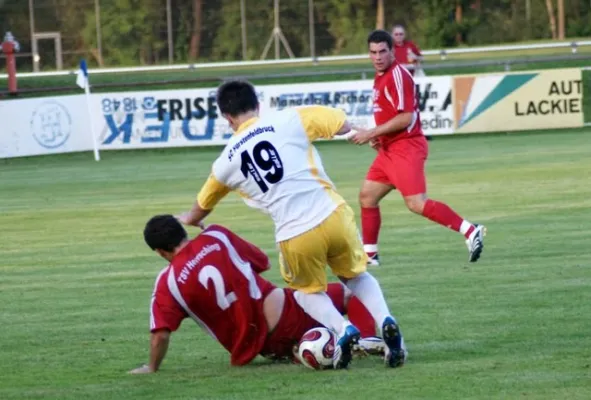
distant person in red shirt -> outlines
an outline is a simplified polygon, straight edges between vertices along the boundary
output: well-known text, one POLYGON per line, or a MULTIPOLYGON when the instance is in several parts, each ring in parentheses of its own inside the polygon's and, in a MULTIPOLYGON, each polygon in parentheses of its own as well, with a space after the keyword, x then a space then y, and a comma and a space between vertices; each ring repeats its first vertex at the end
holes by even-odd
POLYGON ((357 132, 350 139, 353 143, 360 144, 370 143, 378 152, 368 172, 359 194, 361 209, 362 231, 365 251, 368 255, 370 265, 379 265, 378 250, 378 236, 381 224, 381 218, 379 206, 380 200, 395 188, 400 192, 409 210, 430 220, 460 233, 465 237, 469 252, 469 261, 474 262, 478 260, 483 249, 483 238, 485 231, 484 226, 471 223, 460 216, 446 204, 427 197, 426 181, 424 168, 428 153, 428 145, 422 130, 415 85, 414 81, 408 70, 394 60, 392 37, 387 31, 378 30, 371 33, 368 38, 369 53, 375 70, 373 108, 376 127, 372 129, 364 129, 354 128, 357 132))
POLYGON ((397 63, 402 64, 406 66, 411 64, 415 67, 409 70, 413 76, 416 70, 419 66, 423 58, 420 50, 415 43, 409 40, 406 40, 406 33, 405 28, 401 25, 394 25, 392 31, 394 50, 394 56, 397 63))
MULTIPOLYGON (((178 220, 170 214, 152 217, 145 227, 144 234, 146 243, 170 264, 161 271, 156 280, 150 307, 150 327, 151 337, 149 364, 132 370, 132 375, 157 372, 167 352, 171 333, 177 330, 184 319, 191 318, 231 354, 231 364, 239 366, 249 363, 259 354, 272 359, 291 359, 295 357, 293 351, 299 340, 308 330, 322 325, 312 318, 299 306, 298 292, 291 289, 280 289, 259 275, 270 268, 269 258, 260 249, 222 226, 211 225, 195 238, 189 239, 186 232, 178 220)), ((330 283, 326 292, 339 312, 349 314, 349 318, 357 324, 364 338, 359 343, 362 349, 384 353, 385 346, 382 340, 376 337, 376 325, 371 315, 356 297, 341 283, 330 283)))

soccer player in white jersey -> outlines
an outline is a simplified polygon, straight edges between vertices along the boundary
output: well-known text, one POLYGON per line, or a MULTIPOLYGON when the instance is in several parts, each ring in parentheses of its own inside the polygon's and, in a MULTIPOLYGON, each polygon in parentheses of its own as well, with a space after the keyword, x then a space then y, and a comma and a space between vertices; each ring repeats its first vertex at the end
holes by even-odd
POLYGON ((350 362, 352 347, 359 341, 360 331, 339 313, 326 293, 327 279, 325 268, 327 264, 369 311, 380 326, 387 348, 385 358, 386 364, 391 367, 403 366, 406 358, 401 332, 386 303, 380 286, 376 279, 366 271, 367 258, 360 239, 353 211, 339 194, 325 172, 319 154, 311 142, 320 138, 330 139, 336 135, 348 133, 351 128, 342 110, 328 107, 314 106, 291 109, 259 116, 259 103, 253 85, 243 81, 229 81, 219 87, 217 93, 218 107, 235 132, 213 166, 211 175, 201 189, 192 210, 178 217, 184 224, 198 226, 220 200, 231 191, 237 191, 248 205, 270 215, 274 222, 276 239, 280 253, 280 268, 282 276, 290 287, 299 291, 298 302, 307 314, 338 334, 338 340, 333 361, 335 368, 346 368, 350 362))

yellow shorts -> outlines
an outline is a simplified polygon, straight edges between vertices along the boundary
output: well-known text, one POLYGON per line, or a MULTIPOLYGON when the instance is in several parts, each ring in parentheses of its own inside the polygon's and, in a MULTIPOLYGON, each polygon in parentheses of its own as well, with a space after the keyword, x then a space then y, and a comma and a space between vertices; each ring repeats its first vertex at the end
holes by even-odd
POLYGON ((347 278, 353 278, 366 271, 367 265, 367 257, 364 251, 355 220, 354 212, 347 204, 338 207, 331 215, 315 228, 293 238, 278 243, 280 254, 280 268, 283 279, 291 288, 308 293, 327 291, 327 277, 325 269, 327 264, 336 276, 347 278))

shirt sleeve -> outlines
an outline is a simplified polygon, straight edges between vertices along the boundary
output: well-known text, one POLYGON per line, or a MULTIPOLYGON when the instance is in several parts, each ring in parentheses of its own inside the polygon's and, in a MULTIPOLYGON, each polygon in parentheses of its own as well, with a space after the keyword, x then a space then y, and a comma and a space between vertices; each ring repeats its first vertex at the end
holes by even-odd
POLYGON ((152 333, 159 330, 165 329, 173 332, 177 330, 183 320, 187 315, 174 299, 171 294, 166 283, 167 273, 161 273, 156 282, 155 290, 152 296, 150 308, 150 332, 152 333))
POLYGON ((310 141, 313 141, 321 138, 330 139, 336 135, 346 122, 346 115, 343 110, 335 108, 323 106, 310 106, 297 108, 297 112, 298 112, 306 133, 310 141))
POLYGON ((415 112, 415 86, 414 81, 410 73, 401 68, 397 67, 392 69, 392 75, 393 88, 392 92, 394 92, 396 109, 401 112, 415 112))
POLYGON ((213 209, 218 202, 228 194, 231 190, 229 187, 216 178, 213 171, 200 190, 197 196, 197 201, 200 207, 204 210, 209 210, 213 209))

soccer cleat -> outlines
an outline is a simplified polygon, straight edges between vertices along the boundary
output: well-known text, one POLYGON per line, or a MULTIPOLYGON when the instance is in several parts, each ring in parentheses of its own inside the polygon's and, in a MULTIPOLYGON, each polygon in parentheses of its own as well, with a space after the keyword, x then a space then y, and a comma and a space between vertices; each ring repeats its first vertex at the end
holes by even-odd
POLYGON ((395 320, 391 317, 387 317, 382 324, 382 336, 386 345, 385 350, 385 355, 384 359, 387 366, 394 368, 403 366, 407 358, 407 354, 401 332, 395 320))
POLYGON ((358 344, 360 337, 360 331, 354 326, 350 324, 345 329, 343 334, 338 337, 333 356, 333 367, 336 369, 343 369, 347 367, 352 358, 353 347, 358 344))
POLYGON ((486 228, 482 225, 474 224, 474 231, 470 235, 466 242, 469 252, 469 262, 476 262, 480 257, 484 247, 483 239, 486 234, 486 228))
POLYGON ((380 264, 379 256, 378 253, 376 253, 372 256, 368 256, 367 266, 379 266, 380 264))
POLYGON ((386 347, 385 343, 382 338, 374 336, 366 337, 360 339, 358 344, 359 349, 370 355, 384 355, 386 347))

